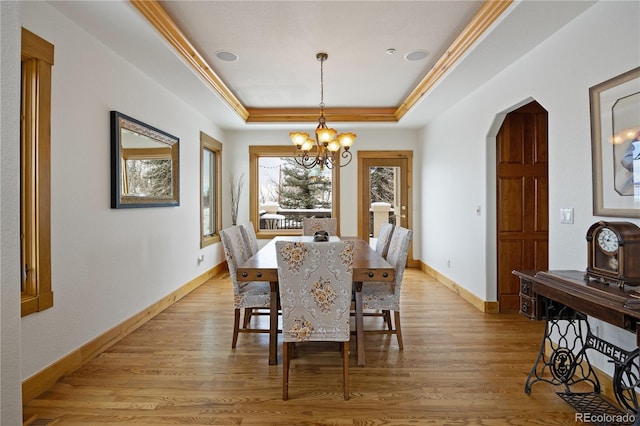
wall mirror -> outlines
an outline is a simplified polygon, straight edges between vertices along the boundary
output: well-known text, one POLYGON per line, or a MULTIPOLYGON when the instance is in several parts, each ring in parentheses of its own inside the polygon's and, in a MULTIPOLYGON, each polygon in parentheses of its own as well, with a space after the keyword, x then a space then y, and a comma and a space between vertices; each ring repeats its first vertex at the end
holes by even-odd
POLYGON ((169 134, 116 111, 111 111, 111 208, 159 207, 179 205, 179 139, 169 134))

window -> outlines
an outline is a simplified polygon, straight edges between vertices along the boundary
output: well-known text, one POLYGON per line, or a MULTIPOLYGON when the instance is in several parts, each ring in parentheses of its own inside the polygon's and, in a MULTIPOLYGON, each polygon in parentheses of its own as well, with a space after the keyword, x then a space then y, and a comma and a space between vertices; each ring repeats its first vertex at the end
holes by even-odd
POLYGON ((306 169, 295 162, 294 157, 295 149, 291 146, 250 146, 250 217, 252 222, 257 225, 259 235, 269 237, 277 235, 300 235, 302 227, 302 217, 339 217, 339 167, 332 169, 316 167, 312 169, 306 169))
POLYGON ((23 28, 22 32, 21 75, 21 211, 21 315, 23 316, 49 308, 53 306, 53 294, 51 284, 50 209, 50 133, 51 111, 51 75, 54 53, 53 45, 23 28))
POLYGON ((219 232, 221 228, 221 176, 222 144, 213 138, 202 132, 200 134, 201 161, 201 248, 205 247, 215 242, 220 241, 219 232))

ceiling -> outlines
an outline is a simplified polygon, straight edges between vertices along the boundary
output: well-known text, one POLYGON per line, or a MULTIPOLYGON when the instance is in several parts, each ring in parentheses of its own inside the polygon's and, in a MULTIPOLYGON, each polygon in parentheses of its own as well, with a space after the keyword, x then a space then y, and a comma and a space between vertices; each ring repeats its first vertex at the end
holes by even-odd
POLYGON ((324 64, 324 96, 328 122, 337 121, 356 123, 361 126, 420 127, 537 45, 594 3, 590 1, 413 1, 200 1, 50 1, 51 5, 186 102, 208 115, 224 129, 271 126, 285 127, 292 122, 317 121, 320 98, 320 63, 316 58, 317 52, 326 52, 329 58, 324 64), (239 58, 232 62, 219 60, 218 52, 231 52, 239 58), (412 52, 427 52, 425 59, 410 61, 404 57, 412 52))

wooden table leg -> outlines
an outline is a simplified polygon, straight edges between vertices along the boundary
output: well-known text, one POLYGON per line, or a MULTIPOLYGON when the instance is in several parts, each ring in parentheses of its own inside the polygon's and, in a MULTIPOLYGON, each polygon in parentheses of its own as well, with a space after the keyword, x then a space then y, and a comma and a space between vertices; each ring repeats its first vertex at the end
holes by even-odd
POLYGON ((277 365, 277 349, 278 315, 278 297, 277 282, 270 282, 271 289, 270 296, 270 319, 269 342, 269 365, 277 365))
POLYGON ((365 364, 364 334, 363 323, 363 312, 362 289, 362 282, 356 282, 355 300, 356 320, 356 333, 357 355, 358 360, 357 361, 357 366, 364 366, 365 364))

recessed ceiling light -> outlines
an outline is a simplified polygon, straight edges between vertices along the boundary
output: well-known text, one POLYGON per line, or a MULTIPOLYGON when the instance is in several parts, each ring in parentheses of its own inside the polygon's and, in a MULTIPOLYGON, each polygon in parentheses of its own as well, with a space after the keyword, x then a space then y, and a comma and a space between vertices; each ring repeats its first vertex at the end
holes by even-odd
POLYGON ((396 53, 396 49, 394 48, 390 48, 386 50, 386 54, 390 55, 394 55, 396 53))
POLYGON ((425 50, 415 50, 406 54, 404 58, 408 61, 417 61, 425 59, 428 56, 429 52, 425 50))
POLYGON ((238 60, 238 56, 235 54, 231 52, 225 51, 219 51, 217 52, 216 53, 216 57, 222 61, 229 62, 234 62, 238 60))

